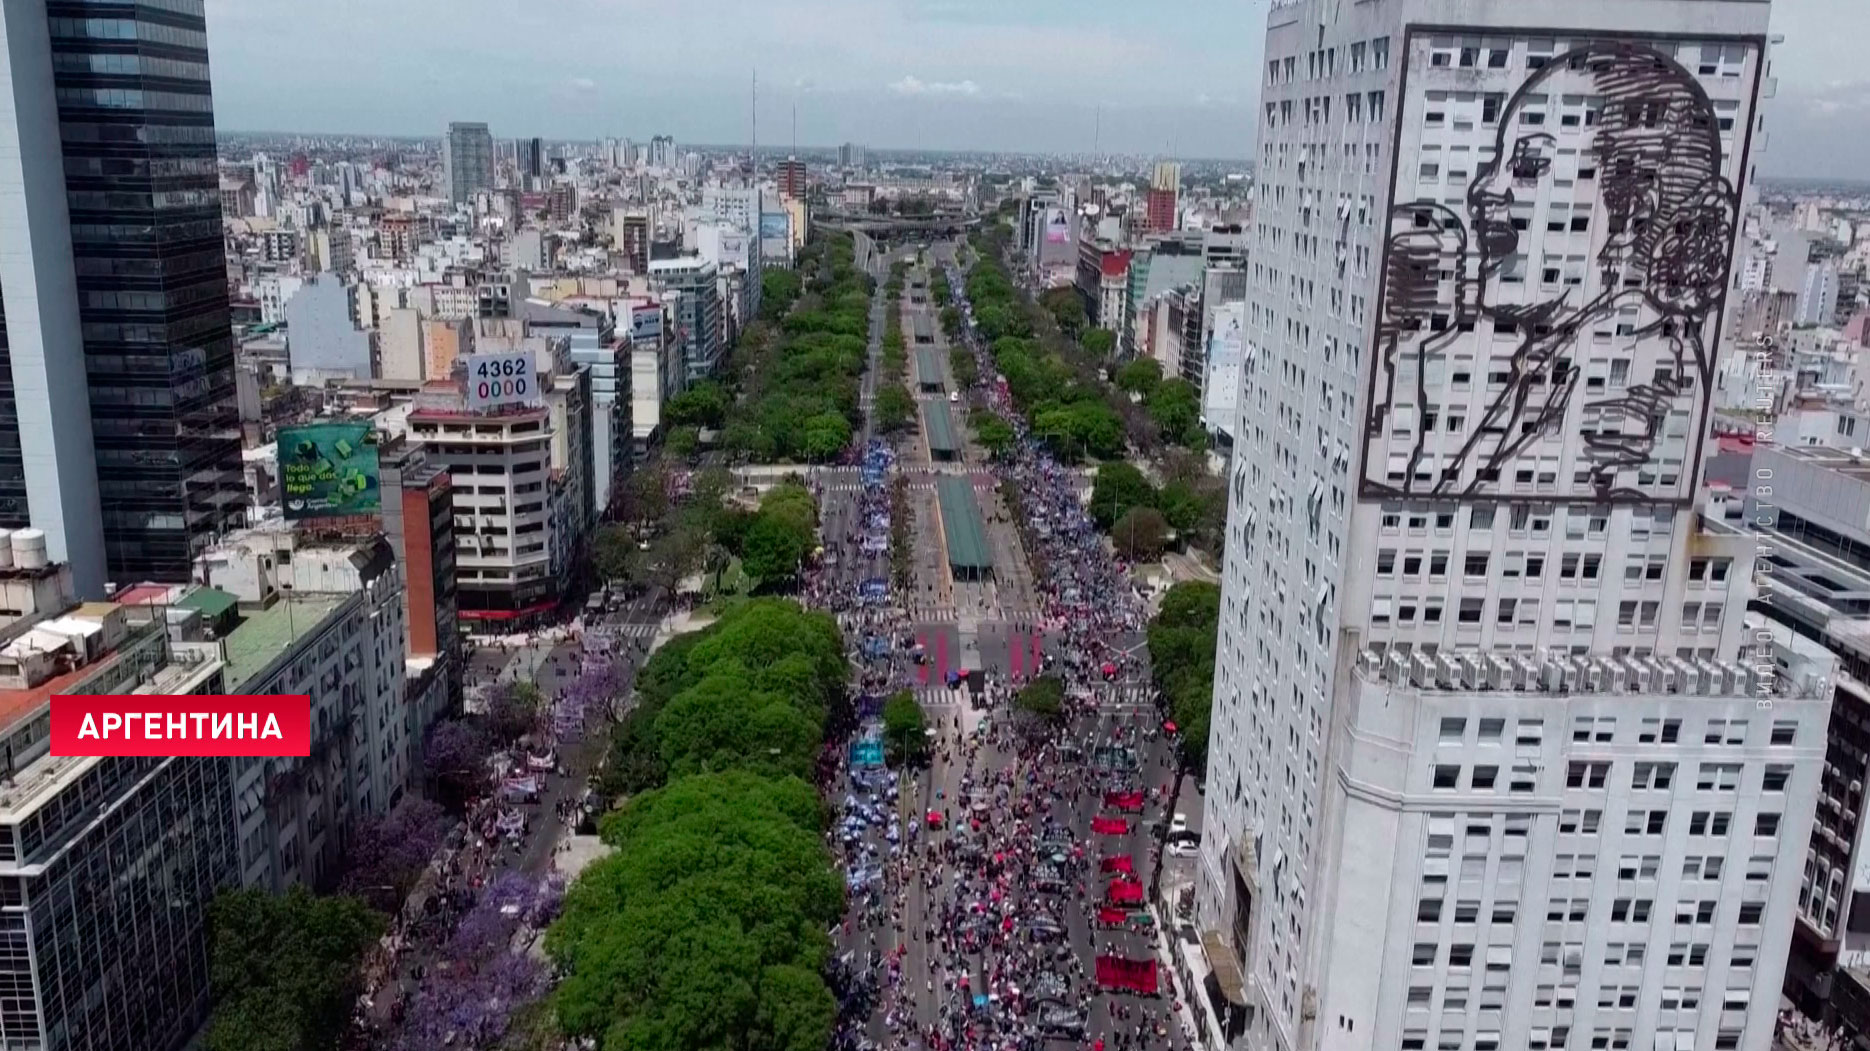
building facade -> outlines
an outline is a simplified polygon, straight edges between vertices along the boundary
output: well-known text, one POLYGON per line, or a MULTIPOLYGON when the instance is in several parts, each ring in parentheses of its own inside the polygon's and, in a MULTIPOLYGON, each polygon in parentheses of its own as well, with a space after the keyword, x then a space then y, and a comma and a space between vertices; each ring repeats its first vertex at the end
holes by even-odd
POLYGON ((122 606, 89 602, 52 621, 16 624, 8 633, 0 749, 5 777, 0 792, 0 876, 8 889, 0 908, 0 929, 13 949, 0 963, 0 979, 10 992, 0 1013, 0 1044, 51 1051, 82 1048, 172 1051, 183 1047, 206 1020, 210 1005, 208 908, 216 892, 239 884, 231 761, 187 758, 82 758, 49 756, 51 693, 225 693, 224 663, 215 644, 170 642, 161 619, 130 623, 122 606), (55 628, 86 628, 86 641, 63 656, 58 666, 22 676, 13 652, 25 636, 55 628))
POLYGON ((673 310, 674 337, 684 362, 686 385, 712 376, 719 367, 724 352, 723 313, 716 266, 697 256, 686 256, 681 258, 654 261, 649 265, 652 282, 658 290, 676 294, 673 310))
POLYGON ((106 579, 185 579, 193 557, 215 534, 237 526, 245 511, 205 22, 201 2, 182 1, 99 16, 86 5, 15 4, 0 16, 8 54, 11 116, 0 124, 0 198, 0 290, 7 324, 0 384, 0 526, 34 525, 47 531, 54 559, 70 561, 80 593, 100 596, 106 579))
POLYGON ((1274 6, 1269 15, 1247 307, 1196 917, 1220 992, 1205 997, 1210 1043, 1255 1048, 1769 1048, 1830 708, 1823 654, 1788 643, 1761 654, 1744 609, 1755 545, 1708 529, 1695 507, 1712 366, 1757 122, 1768 6, 1751 2, 1476 5, 1455 0, 1388 0, 1347 6, 1319 1, 1274 6))
POLYGON ((443 187, 452 203, 459 205, 471 202, 475 194, 493 188, 494 156, 493 140, 487 124, 476 122, 452 122, 443 141, 443 187))

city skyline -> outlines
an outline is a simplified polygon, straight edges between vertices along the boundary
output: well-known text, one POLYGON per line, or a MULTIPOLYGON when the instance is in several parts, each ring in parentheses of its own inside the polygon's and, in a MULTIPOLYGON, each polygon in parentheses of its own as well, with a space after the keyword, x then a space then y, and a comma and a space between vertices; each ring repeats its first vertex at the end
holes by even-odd
MULTIPOLYGON (((679 41, 680 13, 641 5, 580 2, 536 10, 502 8, 500 19, 441 18, 434 0, 385 7, 349 0, 325 6, 313 20, 277 0, 208 0, 209 42, 219 128, 231 130, 438 136, 452 120, 487 121, 498 139, 533 137, 579 140, 671 133, 680 141, 739 143, 749 139, 753 76, 759 78, 758 138, 776 147, 858 141, 879 148, 1161 155, 1226 159, 1249 158, 1256 138, 1266 0, 1243 4, 1204 0, 1178 8, 1174 20, 1099 0, 1088 6, 1043 0, 1012 9, 975 0, 916 0, 884 5, 818 0, 781 5, 729 4, 704 56, 683 46, 619 47, 633 40, 679 41), (410 61, 414 39, 428 40, 422 56, 461 56, 461 62, 410 61), (531 51, 511 46, 534 30, 551 44, 531 51), (309 78, 328 82, 316 93, 287 88, 309 78)), ((1762 103, 1771 143, 1762 160, 1762 175, 1837 178, 1870 168, 1870 82, 1858 74, 1845 25, 1870 23, 1870 14, 1846 0, 1781 0, 1771 12, 1777 96, 1762 103)))

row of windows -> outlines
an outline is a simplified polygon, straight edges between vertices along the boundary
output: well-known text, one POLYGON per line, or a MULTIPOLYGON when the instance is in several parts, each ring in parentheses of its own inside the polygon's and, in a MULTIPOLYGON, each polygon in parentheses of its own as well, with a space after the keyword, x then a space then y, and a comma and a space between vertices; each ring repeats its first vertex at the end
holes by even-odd
POLYGON ((210 79, 207 63, 131 53, 92 53, 59 51, 53 54, 54 70, 59 73, 113 75, 136 75, 195 80, 206 82, 210 79))
POLYGON ((213 109, 212 97, 205 93, 188 93, 128 88, 81 88, 64 87, 57 89, 57 101, 64 106, 210 113, 213 109))
POLYGON ((165 25, 137 19, 111 18, 50 18, 49 22, 50 34, 53 40, 72 39, 137 41, 197 49, 207 51, 206 31, 165 25))
MULTIPOLYGON (((1464 554, 1463 577, 1483 580, 1496 565, 1503 578, 1537 580, 1543 577, 1548 557, 1542 553, 1506 552, 1496 564, 1490 551, 1469 551, 1464 554)), ((1395 578, 1399 565, 1403 579, 1420 579, 1425 566, 1430 580, 1447 578, 1451 553, 1445 550, 1426 553, 1405 551, 1400 554, 1393 548, 1382 548, 1378 553, 1376 567, 1378 577, 1395 578)), ((1558 575, 1561 580, 1599 580, 1603 556, 1597 553, 1568 552, 1560 554, 1558 575)), ((1623 578, 1626 584, 1662 581, 1667 564, 1667 555, 1632 555, 1625 561, 1623 578)), ((1697 558, 1690 561, 1689 578, 1690 583, 1725 583, 1731 570, 1730 558, 1697 558)), ((1589 519, 1592 537, 1602 535, 1608 518, 1598 515, 1589 519)), ((1475 524, 1476 529, 1491 527, 1491 509, 1487 509, 1487 525, 1475 524)), ((1572 515, 1570 523, 1585 521, 1572 515)))

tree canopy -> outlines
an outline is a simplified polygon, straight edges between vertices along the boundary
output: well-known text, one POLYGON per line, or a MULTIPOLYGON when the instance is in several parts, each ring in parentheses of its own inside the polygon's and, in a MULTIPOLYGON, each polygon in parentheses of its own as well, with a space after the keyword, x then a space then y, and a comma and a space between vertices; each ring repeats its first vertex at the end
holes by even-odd
POLYGON ((893 762, 919 764, 925 760, 928 749, 926 732, 927 722, 922 708, 910 690, 905 689, 896 692, 886 699, 882 709, 883 734, 886 747, 893 762))
POLYGON ((208 1051, 335 1051, 348 1023, 362 982, 358 963, 384 928, 384 918, 349 896, 318 897, 298 886, 283 896, 256 890, 230 890, 219 893, 210 908, 211 976, 215 1000, 207 1037, 208 1051))
POLYGON ((1157 613, 1146 628, 1153 681, 1167 701, 1172 718, 1178 725, 1184 757, 1197 772, 1204 768, 1210 719, 1221 593, 1218 585, 1195 580, 1174 584, 1164 596, 1157 613))
MULTIPOLYGON (((762 274, 763 288, 781 293, 777 301, 763 302, 762 313, 772 327, 750 326, 734 349, 727 372, 738 389, 739 403, 720 400, 721 444, 761 460, 824 462, 835 458, 849 445, 854 427, 861 422, 859 380, 866 363, 870 321, 871 280, 855 266, 852 236, 838 232, 812 241, 798 254, 796 278, 774 278, 771 274, 788 272, 775 268, 762 274), (793 285, 801 280, 806 288, 795 293, 793 285)), ((682 417, 670 419, 677 426, 715 405, 704 397, 682 403, 682 417)))
POLYGON ((1062 717, 1065 692, 1063 680, 1055 676, 1042 676, 1023 687, 1015 696, 1015 707, 1019 710, 1046 722, 1055 722, 1062 717))
POLYGON ((1112 525, 1110 533, 1119 553, 1129 561, 1148 561, 1160 556, 1169 542, 1170 528, 1162 513, 1151 507, 1133 507, 1112 525))
POLYGON ((1094 479, 1089 511, 1094 521, 1106 530, 1135 507, 1155 507, 1157 495, 1153 486, 1137 467, 1127 462, 1117 461, 1100 464, 1094 479))
POLYGON ((1147 396, 1153 392, 1163 379, 1162 363, 1152 358, 1143 357, 1130 361, 1118 369, 1115 378, 1116 385, 1122 390, 1147 396))

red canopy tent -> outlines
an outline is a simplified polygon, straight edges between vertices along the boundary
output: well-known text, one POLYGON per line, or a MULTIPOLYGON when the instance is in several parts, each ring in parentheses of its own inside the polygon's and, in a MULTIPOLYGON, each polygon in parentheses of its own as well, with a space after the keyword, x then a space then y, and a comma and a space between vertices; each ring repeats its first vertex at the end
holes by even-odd
POLYGON ((1095 817, 1092 822, 1092 831, 1097 834, 1104 835, 1122 835, 1128 832, 1129 828, 1128 822, 1122 818, 1108 817, 1095 817))
POLYGON ((1128 874, 1133 873, 1134 869, 1132 857, 1128 855, 1104 857, 1100 863, 1100 870, 1105 873, 1118 872, 1128 874))
POLYGON ((1145 801, 1145 793, 1139 790, 1120 792, 1106 792, 1104 799, 1105 805, 1111 809, 1134 813, 1143 811, 1145 801))
POLYGON ((1142 883, 1130 879, 1119 879, 1110 884, 1107 891, 1108 900, 1114 905, 1140 905, 1145 899, 1145 890, 1142 883))
POLYGON ((1155 995, 1159 988, 1158 967, 1156 960, 1136 960, 1110 955, 1101 955, 1096 958, 1095 975, 1097 984, 1103 988, 1125 989, 1144 995, 1155 995))
POLYGON ((1109 927, 1117 927, 1126 925, 1130 914, 1124 909, 1106 906, 1101 906, 1097 913, 1097 922, 1101 925, 1109 927))

